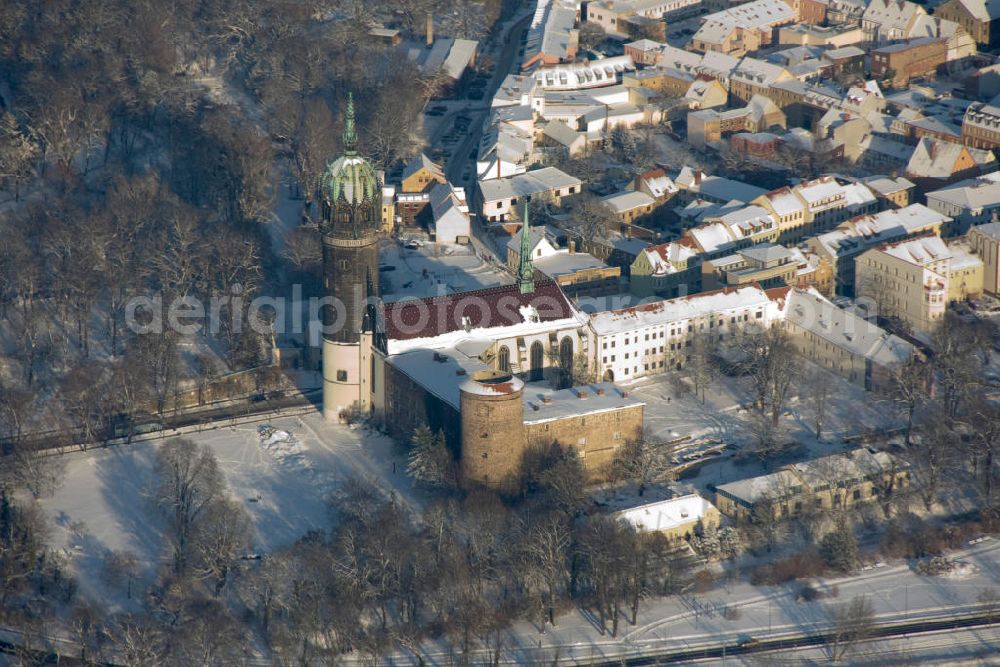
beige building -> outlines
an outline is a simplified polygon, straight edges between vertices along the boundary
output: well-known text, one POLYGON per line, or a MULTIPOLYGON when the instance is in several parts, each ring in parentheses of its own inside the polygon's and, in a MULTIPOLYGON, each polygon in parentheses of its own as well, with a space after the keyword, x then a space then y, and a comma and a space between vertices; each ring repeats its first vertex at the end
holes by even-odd
POLYGON ((714 51, 729 54, 740 55, 757 50, 772 43, 776 28, 796 22, 798 18, 798 11, 782 0, 754 0, 703 17, 701 27, 692 37, 690 45, 694 50, 705 52, 714 51))
POLYGON ((856 292, 858 297, 870 300, 880 316, 897 317, 916 330, 931 331, 943 319, 948 303, 976 297, 982 293, 983 275, 983 261, 958 244, 950 247, 938 236, 930 234, 904 241, 882 245, 867 251, 857 258, 856 292))
POLYGON ((832 268, 828 262, 812 253, 804 253, 800 248, 789 248, 769 243, 763 243, 740 251, 735 254, 706 261, 702 265, 702 289, 709 290, 755 284, 767 289, 784 286, 806 287, 813 286, 822 293, 831 293, 833 282, 832 268))
POLYGON ((663 534, 669 541, 678 543, 684 540, 690 540, 700 522, 704 528, 718 528, 721 521, 721 514, 712 503, 696 494, 692 493, 667 500, 650 503, 617 512, 615 516, 626 521, 641 532, 657 532, 663 534))
POLYGON ((887 452, 871 452, 863 447, 843 454, 837 454, 787 466, 771 474, 719 485, 716 491, 716 505, 722 513, 739 521, 776 519, 780 520, 822 511, 844 509, 874 501, 906 489, 909 485, 909 474, 904 463, 887 452))
POLYGON ((425 154, 421 154, 408 163, 403 171, 401 185, 401 193, 428 193, 438 184, 445 183, 446 179, 442 168, 428 158, 425 154))
POLYGON ((984 291, 995 296, 1000 296, 1000 221, 972 227, 968 235, 968 242, 971 249, 982 260, 984 267, 984 274, 983 283, 984 291))
POLYGON ((786 288, 769 290, 769 294, 782 309, 784 325, 799 353, 814 362, 868 390, 876 390, 886 385, 894 368, 907 362, 915 352, 912 345, 852 312, 838 307, 813 290, 786 288))
POLYGON ((642 298, 654 296, 673 298, 701 291, 701 276, 699 268, 701 259, 697 250, 689 240, 683 239, 677 241, 656 245, 650 245, 640 252, 631 266, 629 288, 632 295, 642 298))
POLYGON ((834 230, 807 239, 808 246, 819 255, 827 258, 835 268, 837 289, 838 294, 854 296, 856 274, 854 261, 864 251, 885 243, 902 240, 929 232, 939 235, 943 226, 951 219, 918 203, 899 209, 892 209, 873 214, 859 216, 840 224, 834 230))
POLYGON ((935 16, 955 22, 962 26, 975 40, 979 44, 985 46, 995 46, 1000 39, 1000 32, 997 28, 997 23, 1000 19, 1000 4, 989 0, 948 0, 934 9, 935 16))
POLYGON ((877 198, 865 184, 851 182, 831 176, 823 176, 809 181, 804 181, 792 187, 787 186, 770 192, 756 199, 753 203, 769 211, 778 223, 780 240, 785 243, 798 241, 805 237, 826 231, 855 216, 873 213, 878 209, 877 198))
POLYGON ((629 190, 606 196, 601 200, 603 204, 619 222, 631 224, 636 220, 653 212, 658 204, 655 198, 642 191, 629 190))
POLYGON ((873 302, 869 312, 876 311, 880 317, 898 318, 914 329, 930 332, 944 316, 947 304, 948 286, 947 270, 950 257, 943 242, 938 236, 930 235, 897 243, 878 246, 861 254, 856 261, 856 296, 873 302))
POLYGON ((479 181, 479 206, 482 216, 489 222, 506 221, 511 215, 515 207, 521 207, 535 197, 561 204, 563 198, 579 193, 582 188, 582 181, 553 167, 546 167, 509 177, 479 181))

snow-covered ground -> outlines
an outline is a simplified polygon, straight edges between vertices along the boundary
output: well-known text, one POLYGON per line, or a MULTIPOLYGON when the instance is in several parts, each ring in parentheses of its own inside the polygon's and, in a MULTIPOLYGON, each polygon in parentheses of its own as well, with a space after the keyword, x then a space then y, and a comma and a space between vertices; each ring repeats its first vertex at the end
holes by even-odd
MULTIPOLYGON (((504 659, 521 664, 549 664, 557 657, 562 664, 581 664, 639 654, 648 651, 664 652, 731 645, 750 637, 761 639, 810 633, 830 627, 832 609, 858 595, 869 598, 878 623, 940 618, 983 608, 978 598, 983 590, 996 587, 1000 577, 1000 542, 991 538, 952 555, 975 566, 975 572, 962 579, 920 576, 906 562, 894 563, 853 576, 813 580, 814 587, 832 596, 811 603, 797 600, 802 583, 758 588, 744 582, 722 585, 697 596, 682 596, 644 601, 634 627, 622 620, 618 638, 600 635, 596 617, 577 608, 557 618, 555 627, 548 626, 542 634, 536 625, 524 621, 513 628, 504 659)), ((437 658, 448 654, 444 645, 425 645, 428 664, 445 664, 437 658)), ((775 664, 766 656, 755 656, 758 664, 775 664)), ((996 641, 1000 633, 995 629, 987 634, 996 641)))
MULTIPOLYGON (((637 382, 631 388, 634 395, 646 402, 645 424, 652 438, 667 441, 690 436, 693 442, 714 441, 744 447, 751 446, 750 413, 740 407, 752 400, 738 379, 724 376, 707 391, 705 403, 688 393, 679 393, 669 375, 660 375, 637 382)), ((806 361, 807 370, 801 376, 806 377, 819 372, 831 390, 827 413, 824 420, 821 439, 815 438, 814 425, 806 403, 804 386, 793 389, 787 402, 787 415, 781 420, 785 440, 801 445, 798 458, 809 459, 844 451, 844 437, 856 436, 868 429, 898 425, 899 418, 890 402, 806 361)), ((759 462, 742 460, 737 464, 729 450, 721 456, 709 459, 690 475, 684 475, 684 481, 694 484, 705 495, 708 483, 719 484, 765 473, 759 462)))
MULTIPOLYGON (((373 479, 409 503, 420 501, 405 473, 405 462, 388 438, 366 431, 326 423, 318 412, 295 417, 284 417, 268 422, 290 437, 260 438, 257 422, 184 435, 211 448, 217 457, 233 498, 240 502, 254 520, 254 551, 265 553, 290 544, 310 530, 328 527, 326 498, 341 480, 350 477, 373 479)), ((156 449, 162 441, 147 441, 129 445, 65 455, 66 475, 61 489, 41 503, 53 523, 49 542, 67 556, 85 594, 106 597, 100 578, 107 550, 128 550, 135 554, 142 567, 142 579, 149 582, 155 571, 170 555, 162 536, 163 522, 150 499, 157 482, 153 471, 156 449)))

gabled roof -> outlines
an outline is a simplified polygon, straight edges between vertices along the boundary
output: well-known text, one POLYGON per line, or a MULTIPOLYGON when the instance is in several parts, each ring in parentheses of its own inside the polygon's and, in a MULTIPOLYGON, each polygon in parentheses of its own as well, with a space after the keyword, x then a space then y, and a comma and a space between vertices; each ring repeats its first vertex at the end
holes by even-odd
POLYGON ((698 255, 697 251, 688 240, 682 239, 677 241, 656 245, 650 245, 645 248, 643 253, 651 267, 653 275, 661 275, 674 273, 678 271, 676 264, 690 260, 698 255))
POLYGON ((1000 19, 1000 0, 954 0, 960 4, 975 19, 981 21, 990 21, 1000 19))
POLYGON ((643 173, 639 175, 639 179, 643 182, 653 195, 658 198, 677 192, 677 187, 667 173, 661 166, 643 173))
POLYGON ((406 164, 401 178, 405 180, 418 173, 421 169, 425 169, 431 173, 435 178, 444 179, 445 175, 441 167, 433 162, 426 154, 422 153, 406 164))
POLYGON ((517 284, 497 286, 478 290, 416 300, 403 300, 384 305, 384 323, 389 340, 404 340, 430 338, 457 331, 512 326, 533 321, 541 323, 573 318, 577 313, 556 283, 549 279, 536 279, 534 292, 522 293, 517 284))

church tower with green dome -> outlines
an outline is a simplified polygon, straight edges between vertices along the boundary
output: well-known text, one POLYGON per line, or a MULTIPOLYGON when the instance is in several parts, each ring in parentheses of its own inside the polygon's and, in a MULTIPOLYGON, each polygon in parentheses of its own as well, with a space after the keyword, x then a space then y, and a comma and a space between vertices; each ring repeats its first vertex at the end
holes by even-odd
POLYGON ((336 421, 344 411, 356 408, 365 409, 370 405, 372 337, 371 326, 374 315, 373 301, 379 297, 378 244, 381 221, 382 184, 374 165, 358 153, 353 97, 349 95, 343 136, 344 154, 327 166, 320 183, 322 215, 320 229, 322 237, 325 293, 334 303, 323 307, 324 340, 323 349, 323 412, 327 420, 336 421))

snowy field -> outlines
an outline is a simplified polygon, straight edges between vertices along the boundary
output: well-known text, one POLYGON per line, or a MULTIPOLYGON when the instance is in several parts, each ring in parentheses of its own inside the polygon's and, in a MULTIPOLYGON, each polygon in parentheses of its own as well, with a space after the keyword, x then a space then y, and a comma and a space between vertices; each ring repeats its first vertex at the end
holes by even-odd
MULTIPOLYGON (((712 441, 744 447, 751 446, 750 414, 740 406, 751 403, 751 397, 736 378, 724 376, 706 392, 706 403, 688 393, 680 394, 669 376, 661 375, 635 382, 631 387, 634 396, 646 402, 645 425, 651 437, 664 441, 690 436, 694 442, 712 441)), ((821 439, 817 439, 804 395, 805 387, 792 388, 781 425, 784 439, 802 446, 797 459, 810 459, 844 451, 844 438, 859 435, 870 429, 899 425, 899 418, 890 402, 806 361, 803 378, 814 372, 821 374, 830 389, 830 398, 823 426, 821 439)), ((684 481, 695 485, 701 493, 712 496, 705 486, 710 483, 719 484, 763 474, 766 470, 756 461, 742 461, 737 466, 729 453, 720 457, 708 459, 692 474, 684 476, 684 481)))
MULTIPOLYGON (((635 627, 622 621, 618 639, 600 635, 596 617, 577 608, 561 616, 541 634, 537 626, 528 622, 517 623, 507 644, 507 658, 522 664, 548 664, 558 657, 563 664, 589 664, 598 659, 614 659, 646 651, 680 651, 700 647, 715 647, 724 642, 732 645, 749 637, 764 639, 812 632, 828 628, 833 608, 859 595, 869 597, 877 622, 942 618, 949 614, 982 609, 978 598, 984 589, 996 588, 1000 579, 1000 542, 992 538, 949 556, 968 564, 965 577, 919 576, 906 562, 890 563, 853 576, 812 580, 812 585, 829 597, 811 602, 797 600, 802 584, 754 587, 744 582, 722 585, 696 597, 687 595, 643 601, 635 627)), ((425 644, 427 663, 445 664, 446 647, 425 644)), ((979 636, 992 647, 1000 646, 1000 627, 982 629, 979 636)), ((773 653, 726 664, 778 664, 773 653)), ((827 658, 816 664, 828 664, 827 658)))
MULTIPOLYGON (((263 439, 258 433, 258 422, 186 435, 190 439, 209 446, 216 455, 232 495, 249 512, 256 528, 254 551, 265 553, 292 543, 308 531, 329 526, 325 498, 346 477, 379 478, 383 486, 393 488, 407 503, 417 501, 411 483, 405 476, 405 463, 385 436, 326 423, 318 412, 296 417, 284 417, 267 422, 290 437, 279 436, 263 439)), ((143 579, 149 581, 158 566, 169 561, 168 546, 162 539, 163 522, 149 499, 156 483, 152 469, 159 440, 65 455, 66 475, 62 488, 41 503, 52 521, 50 543, 68 557, 85 593, 104 597, 100 577, 106 553, 110 550, 132 551, 143 566, 143 579)))

